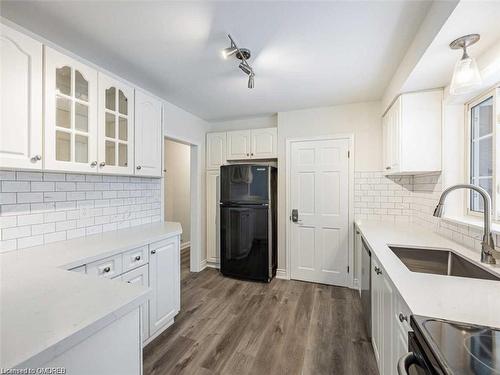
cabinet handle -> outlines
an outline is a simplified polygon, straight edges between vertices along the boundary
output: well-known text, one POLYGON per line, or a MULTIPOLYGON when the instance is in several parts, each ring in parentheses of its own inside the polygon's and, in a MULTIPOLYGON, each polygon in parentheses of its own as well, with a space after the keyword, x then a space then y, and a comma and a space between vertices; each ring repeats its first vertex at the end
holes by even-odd
POLYGON ((98 161, 94 161, 89 165, 92 167, 96 167, 98 163, 96 162, 98 161))
POLYGON ((101 162, 99 165, 101 168, 105 166, 106 165, 105 162, 101 162))
POLYGON ((380 268, 376 266, 375 267, 374 269, 377 275, 383 274, 382 273, 382 272, 380 268))
POLYGON ((153 250, 152 249, 151 254, 155 255, 153 254, 156 254, 156 250, 153 250))
POLYGON ((254 153, 251 153, 251 156, 254 156, 254 153))
POLYGON ((31 160, 32 162, 36 162, 41 160, 42 159, 41 155, 36 155, 32 157, 31 160))
POLYGON ((138 254, 135 258, 135 261, 139 261, 141 258, 140 254, 139 256, 138 254))
POLYGON ((250 156, 249 152, 248 154, 247 152, 246 156, 250 156))
POLYGON ((389 170, 392 168, 389 166, 384 169, 389 170))
POLYGON ((139 164, 136 168, 138 170, 140 170, 142 168, 139 164))
POLYGON ((105 267, 103 270, 103 273, 107 273, 110 272, 111 268, 108 266, 109 267, 105 267))
POLYGON ((398 317, 400 322, 406 321, 407 323, 408 321, 408 317, 404 315, 401 313, 399 313, 398 317))

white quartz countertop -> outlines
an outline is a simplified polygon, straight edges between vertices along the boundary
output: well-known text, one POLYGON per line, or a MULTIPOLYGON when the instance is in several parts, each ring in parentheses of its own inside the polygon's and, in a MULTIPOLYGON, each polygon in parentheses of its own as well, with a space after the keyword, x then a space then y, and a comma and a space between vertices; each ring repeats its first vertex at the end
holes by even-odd
POLYGON ((0 368, 25 367, 37 367, 45 363, 140 305, 148 298, 150 292, 148 288, 100 277, 74 272, 66 270, 109 256, 153 242, 181 234, 182 230, 179 223, 162 222, 135 227, 6 253, 0 255, 0 368))
POLYGON ((493 266, 480 263, 480 253, 460 245, 445 238, 430 230, 415 224, 396 224, 376 221, 358 220, 356 224, 365 240, 385 271, 385 275, 389 277, 408 306, 413 314, 439 318, 500 328, 500 281, 485 280, 411 272, 387 246, 392 245, 428 248, 449 249, 472 261, 477 265, 500 276, 500 265, 493 266))

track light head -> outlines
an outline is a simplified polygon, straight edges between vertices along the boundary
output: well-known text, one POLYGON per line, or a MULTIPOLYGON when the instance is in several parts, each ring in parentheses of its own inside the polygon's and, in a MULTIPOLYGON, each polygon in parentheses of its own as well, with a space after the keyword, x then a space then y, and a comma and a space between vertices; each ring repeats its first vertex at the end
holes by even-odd
POLYGON ((231 47, 226 48, 222 51, 222 55, 224 59, 225 59, 239 51, 238 50, 236 47, 231 46, 231 47))
POLYGON ((252 69, 249 66, 245 65, 243 62, 239 64, 239 68, 245 73, 248 75, 253 74, 253 73, 252 69))
POLYGON ((254 87, 254 76, 255 76, 252 72, 249 76, 248 83, 248 87, 249 89, 253 89, 254 87))

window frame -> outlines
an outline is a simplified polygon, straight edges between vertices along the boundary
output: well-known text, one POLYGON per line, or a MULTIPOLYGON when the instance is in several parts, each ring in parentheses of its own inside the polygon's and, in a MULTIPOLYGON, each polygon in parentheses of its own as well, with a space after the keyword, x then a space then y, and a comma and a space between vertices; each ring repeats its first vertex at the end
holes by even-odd
MULTIPOLYGON (((497 119, 500 115, 497 111, 500 107, 498 101, 499 93, 499 89, 496 85, 495 87, 477 96, 465 104, 465 114, 466 134, 465 138, 466 144, 466 161, 465 169, 466 183, 471 183, 472 166, 471 165, 472 141, 472 108, 491 98, 493 102, 493 109, 492 114, 493 118, 492 131, 492 192, 492 217, 493 221, 499 222, 500 214, 497 210, 497 201, 499 201, 499 194, 497 182, 500 175, 500 162, 498 159, 500 156, 500 152, 496 152, 498 148, 500 151, 500 135, 497 128, 500 124, 497 119)), ((471 210, 471 195, 469 191, 464 194, 465 206, 464 204, 466 216, 478 217, 482 217, 484 213, 471 210)))

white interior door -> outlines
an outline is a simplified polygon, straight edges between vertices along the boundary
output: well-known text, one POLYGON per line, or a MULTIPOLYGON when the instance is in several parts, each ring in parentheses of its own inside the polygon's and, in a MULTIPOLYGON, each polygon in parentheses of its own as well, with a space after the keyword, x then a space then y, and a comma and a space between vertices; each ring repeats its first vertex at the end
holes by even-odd
POLYGON ((347 285, 349 206, 348 180, 349 172, 348 152, 350 139, 329 139, 327 140, 299 141, 291 143, 290 156, 290 208, 298 210, 298 221, 290 223, 291 269, 291 278, 295 279, 326 284, 343 286, 347 285))

